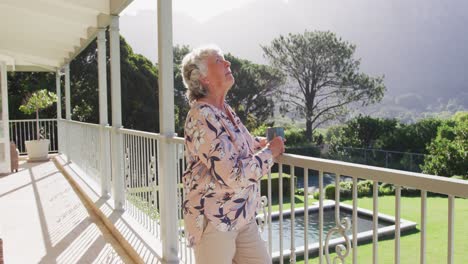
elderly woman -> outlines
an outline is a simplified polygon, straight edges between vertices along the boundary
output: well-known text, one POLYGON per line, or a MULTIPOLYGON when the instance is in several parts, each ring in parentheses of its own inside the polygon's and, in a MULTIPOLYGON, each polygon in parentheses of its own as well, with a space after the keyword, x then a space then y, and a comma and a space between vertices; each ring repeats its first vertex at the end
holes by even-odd
POLYGON ((221 50, 213 46, 197 48, 185 56, 182 62, 183 81, 187 89, 187 95, 191 107, 185 123, 185 142, 188 165, 183 177, 185 197, 183 204, 186 233, 190 246, 194 247, 196 262, 200 264, 215 263, 271 263, 271 259, 260 236, 255 219, 256 211, 260 206, 260 189, 259 182, 273 164, 273 159, 285 152, 282 137, 277 137, 269 142, 253 137, 230 106, 225 101, 226 94, 234 84, 234 79, 230 69, 230 62, 226 61, 221 50))

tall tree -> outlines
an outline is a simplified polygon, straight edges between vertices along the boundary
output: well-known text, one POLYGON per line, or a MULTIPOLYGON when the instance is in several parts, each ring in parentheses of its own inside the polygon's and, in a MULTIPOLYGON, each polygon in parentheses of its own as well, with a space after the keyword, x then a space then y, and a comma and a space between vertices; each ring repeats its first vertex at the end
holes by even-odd
POLYGON ((462 114, 455 115, 452 121, 455 123, 446 123, 440 126, 438 129, 436 138, 428 145, 427 150, 429 154, 425 156, 424 163, 421 167, 424 173, 450 177, 456 175, 463 176, 464 178, 468 178, 467 160, 468 160, 468 113, 466 112, 462 114))
MULTIPOLYGON (((25 102, 26 98, 34 92, 42 89, 46 89, 52 92, 56 92, 55 73, 45 72, 8 72, 8 94, 9 116, 9 120, 26 119, 31 119, 35 117, 33 113, 29 115, 19 111, 19 106, 25 102)), ((56 107, 51 107, 41 111, 41 118, 56 118, 56 107)))
POLYGON ((262 46, 266 58, 276 67, 282 71, 298 84, 296 86, 282 92, 283 100, 281 108, 282 112, 289 112, 306 119, 306 138, 311 142, 314 129, 323 123, 346 114, 348 104, 359 102, 364 106, 381 100, 385 90, 385 86, 383 82, 383 76, 374 78, 360 72, 360 60, 353 58, 356 46, 344 41, 331 32, 313 31, 315 32, 305 31, 304 34, 291 34, 274 39, 269 46, 262 46))
MULTIPOLYGON (((123 37, 120 37, 121 77, 122 115, 123 126, 127 128, 142 130, 152 132, 157 132, 159 128, 159 122, 157 68, 152 62, 140 54, 135 54, 123 37)), ((94 40, 79 56, 72 61, 70 65, 71 77, 71 91, 72 119, 79 120, 85 122, 97 123, 99 118, 98 95, 98 84, 97 45, 94 40)), ((110 100, 111 96, 109 42, 106 42, 107 46, 106 62, 107 66, 108 100, 108 104, 109 122, 111 122, 111 107, 110 100)))
POLYGON ((185 95, 186 93, 186 89, 183 83, 183 79, 180 67, 184 56, 189 53, 191 49, 188 45, 177 45, 173 48, 174 70, 174 99, 176 111, 175 120, 176 133, 180 136, 184 137, 184 126, 186 117, 190 107, 187 99, 185 95))

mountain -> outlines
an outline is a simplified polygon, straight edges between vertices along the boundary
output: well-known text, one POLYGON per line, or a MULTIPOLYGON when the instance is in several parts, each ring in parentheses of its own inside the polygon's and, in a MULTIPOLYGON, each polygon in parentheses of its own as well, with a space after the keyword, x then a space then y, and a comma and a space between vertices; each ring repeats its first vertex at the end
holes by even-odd
MULTIPOLYGON (((330 0, 326 1, 298 0, 258 0, 250 3, 240 8, 228 11, 201 24, 183 13, 174 13, 174 44, 187 44, 193 47, 201 44, 216 43, 225 51, 258 63, 266 63, 260 45, 268 45, 273 38, 290 33, 300 33, 306 30, 330 30, 345 40, 355 44, 357 48, 355 56, 362 59, 361 70, 372 75, 385 75, 385 83, 387 87, 386 102, 395 102, 395 98, 403 96, 410 105, 405 111, 426 111, 429 104, 434 109, 442 103, 446 103, 455 98, 462 108, 468 109, 468 28, 468 0, 414 0, 410 1, 402 0, 330 0), (417 107, 411 105, 411 98, 415 98, 417 107)), ((157 51, 156 12, 146 11, 133 16, 122 16, 121 21, 121 32, 136 52, 144 55, 156 62, 157 51)), ((379 107, 389 106, 383 104, 379 107)))

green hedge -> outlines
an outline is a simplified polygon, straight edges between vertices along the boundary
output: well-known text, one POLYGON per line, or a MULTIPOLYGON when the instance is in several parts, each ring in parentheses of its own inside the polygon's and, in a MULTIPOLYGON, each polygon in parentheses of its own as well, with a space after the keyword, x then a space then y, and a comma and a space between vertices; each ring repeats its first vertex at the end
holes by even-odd
MULTIPOLYGON (((373 197, 373 181, 369 180, 358 181, 357 192, 358 190, 358 197, 373 197)), ((353 182, 349 181, 344 182, 340 182, 340 199, 352 199, 352 194, 353 182)), ((378 192, 379 196, 388 195, 395 195, 395 188, 393 184, 385 183, 379 184, 378 192)), ((408 187, 403 186, 401 189, 401 195, 409 197, 414 196, 420 196, 421 193, 420 190, 408 187)), ((326 199, 335 199, 335 184, 328 184, 324 190, 326 199)), ((439 196, 439 194, 431 193, 427 195, 434 196, 439 196)), ((318 199, 318 191, 314 195, 314 199, 318 199)))
MULTIPOLYGON (((277 175, 273 176, 272 174, 271 184, 272 196, 272 200, 273 199, 277 198, 279 191, 279 179, 277 175)), ((286 174, 283 173, 283 184, 282 189, 283 197, 291 195, 290 194, 290 176, 286 174)), ((266 176, 261 179, 261 194, 263 195, 267 195, 268 193, 268 180, 267 176, 266 176)))

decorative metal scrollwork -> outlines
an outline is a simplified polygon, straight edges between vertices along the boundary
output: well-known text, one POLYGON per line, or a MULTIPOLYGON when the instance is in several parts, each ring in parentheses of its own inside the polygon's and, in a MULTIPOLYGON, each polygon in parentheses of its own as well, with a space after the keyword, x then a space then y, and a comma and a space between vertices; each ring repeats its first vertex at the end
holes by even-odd
POLYGON ((257 216, 256 219, 257 224, 260 232, 262 233, 264 230, 265 224, 267 221, 267 217, 266 208, 268 205, 268 200, 266 196, 262 196, 261 199, 261 206, 263 214, 263 216, 257 216))
POLYGON ((130 160, 129 153, 130 151, 128 147, 126 147, 124 153, 124 172, 125 178, 124 178, 126 183, 126 187, 129 188, 131 187, 130 170, 130 160))
POLYGON ((350 238, 345 234, 351 227, 351 222, 349 218, 345 217, 339 224, 337 218, 337 226, 329 230, 328 234, 327 234, 325 243, 326 259, 327 263, 330 264, 331 262, 329 252, 329 243, 331 236, 335 233, 339 233, 345 240, 345 245, 342 244, 336 245, 335 249, 337 256, 333 258, 333 263, 335 264, 339 262, 345 264, 345 258, 349 255, 351 247, 350 238))

